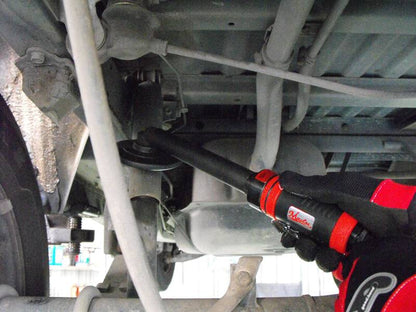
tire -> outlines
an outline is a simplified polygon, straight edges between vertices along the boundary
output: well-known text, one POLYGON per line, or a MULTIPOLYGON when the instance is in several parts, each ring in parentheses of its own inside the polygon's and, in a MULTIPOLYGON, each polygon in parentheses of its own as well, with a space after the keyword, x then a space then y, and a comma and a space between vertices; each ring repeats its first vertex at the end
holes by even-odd
POLYGON ((39 191, 34 172, 23 138, 13 116, 4 99, 0 95, 0 284, 7 284, 15 288, 20 295, 29 296, 47 296, 49 288, 48 250, 45 221, 39 191))

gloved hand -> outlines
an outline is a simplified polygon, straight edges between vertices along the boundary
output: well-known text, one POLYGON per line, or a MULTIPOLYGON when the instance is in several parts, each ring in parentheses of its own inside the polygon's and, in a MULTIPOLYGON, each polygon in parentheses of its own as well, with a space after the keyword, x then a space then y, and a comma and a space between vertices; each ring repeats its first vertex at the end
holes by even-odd
POLYGON ((352 246, 348 253, 344 255, 339 254, 333 250, 320 245, 308 237, 302 236, 298 239, 288 234, 282 235, 282 244, 287 247, 295 247, 296 251, 301 258, 308 261, 316 260, 317 264, 325 271, 334 271, 334 276, 342 282, 339 296, 336 302, 335 311, 381 311, 385 312, 402 311, 416 311, 416 244, 415 240, 416 226, 416 187, 399 184, 389 180, 382 181, 366 177, 355 173, 331 174, 324 176, 305 177, 292 172, 284 172, 279 179, 281 186, 288 192, 314 199, 321 202, 335 204, 341 209, 357 219, 372 235, 370 239, 352 246))
MULTIPOLYGON (((415 200, 416 186, 409 186, 396 183, 391 180, 378 180, 355 173, 331 173, 325 176, 314 176, 306 177, 296 173, 287 171, 280 174, 279 182, 285 191, 298 195, 312 198, 319 202, 335 204, 341 209, 357 219, 374 237, 379 238, 395 236, 415 236, 416 230, 416 198, 415 200)), ((307 261, 316 260, 319 267, 325 271, 333 271, 341 260, 342 256, 331 249, 321 246, 311 239, 304 236, 297 240, 285 233, 282 237, 282 244, 286 247, 294 247, 300 257, 307 261)))
POLYGON ((357 244, 352 249, 349 255, 345 258, 339 271, 340 275, 344 279, 339 288, 339 295, 335 304, 335 312, 362 312, 366 311, 371 312, 379 311, 386 312, 416 312, 416 244, 413 239, 401 237, 392 238, 377 239, 357 244))
POLYGON ((323 203, 330 203, 338 205, 340 209, 346 212, 355 218, 368 230, 377 237, 386 237, 403 234, 408 235, 413 235, 416 231, 416 200, 414 196, 416 192, 416 186, 410 186, 397 183, 391 180, 378 180, 355 173, 331 173, 324 176, 314 176, 306 177, 290 171, 286 171, 280 175, 279 182, 285 191, 312 198, 323 203))

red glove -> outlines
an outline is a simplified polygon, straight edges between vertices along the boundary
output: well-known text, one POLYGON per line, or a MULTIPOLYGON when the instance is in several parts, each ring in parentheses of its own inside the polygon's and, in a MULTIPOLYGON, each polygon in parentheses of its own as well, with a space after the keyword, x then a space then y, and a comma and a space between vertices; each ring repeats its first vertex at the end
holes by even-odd
POLYGON ((399 184, 391 180, 378 180, 354 173, 332 173, 325 176, 313 176, 307 177, 291 172, 285 172, 280 175, 279 182, 285 191, 312 198, 323 203, 329 203, 338 205, 340 209, 348 213, 356 219, 371 233, 377 237, 386 237, 404 234, 405 235, 414 235, 416 232, 416 199, 414 199, 416 191, 416 186, 411 186, 399 184))
POLYGON ((282 236, 282 245, 289 247, 295 247, 296 251, 301 258, 308 261, 316 260, 319 267, 326 271, 332 271, 338 266, 334 276, 343 281, 340 288, 340 294, 336 304, 336 311, 382 311, 386 312, 399 311, 416 311, 416 253, 416 244, 414 239, 416 231, 416 187, 399 184, 389 180, 381 181, 353 173, 335 174, 307 177, 291 172, 285 172, 280 175, 279 181, 285 191, 311 198, 324 203, 336 204, 341 209, 357 219, 372 235, 374 239, 352 246, 348 255, 342 255, 304 236, 297 240, 287 234, 282 236), (413 291, 415 295, 410 295, 413 291))
POLYGON ((353 247, 349 256, 345 258, 338 271, 344 279, 340 286, 340 293, 335 305, 335 312, 351 312, 355 311, 360 312, 368 311, 397 312, 409 312, 416 311, 416 244, 413 239, 405 238, 387 238, 379 240, 360 243, 353 247))

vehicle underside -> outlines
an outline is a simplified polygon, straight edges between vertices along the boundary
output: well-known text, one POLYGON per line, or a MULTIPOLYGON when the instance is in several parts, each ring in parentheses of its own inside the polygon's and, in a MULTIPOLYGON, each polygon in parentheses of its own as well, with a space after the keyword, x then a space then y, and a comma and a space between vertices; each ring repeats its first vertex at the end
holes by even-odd
MULTIPOLYGON (((380 179, 394 179, 406 184, 416 182, 416 1, 368 0, 193 1, 179 0, 88 0, 89 18, 70 0, 49 0, 25 1, 5 0, 0 2, 0 93, 13 113, 27 146, 39 187, 37 214, 45 212, 47 239, 50 244, 68 243, 72 255, 79 253, 79 243, 93 240, 93 233, 80 227, 82 217, 95 217, 105 226, 105 252, 114 255, 122 269, 115 278, 108 275, 99 290, 110 297, 137 297, 133 284, 143 300, 130 258, 137 244, 141 244, 160 289, 166 289, 173 274, 174 264, 204 255, 262 256, 292 252, 281 245, 280 234, 268 216, 252 208, 244 194, 221 177, 232 169, 213 158, 210 165, 219 167, 216 178, 193 165, 200 156, 195 151, 194 160, 188 161, 152 146, 145 139, 148 128, 158 128, 189 144, 189 150, 202 148, 254 172, 269 168, 278 173, 289 170, 305 175, 324 175, 331 172, 357 172, 380 179), (136 230, 129 233, 122 216, 133 217, 136 230), (126 280, 129 290, 120 294, 118 285, 126 280), (83 19, 93 31, 94 38, 89 37, 83 19), (111 157, 113 149, 122 164, 120 172, 117 158, 111 157), (87 50, 89 39, 93 40, 93 50, 87 50), (90 55, 100 66, 88 60, 90 55), (31 102, 41 110, 39 114, 31 102), (96 101, 96 106, 85 104, 96 101)), ((47 296, 47 285, 40 292, 20 283, 16 275, 0 279, 0 284, 11 284, 20 295, 47 296)), ((30 209, 27 214, 16 218, 18 227, 24 227, 19 219, 30 218, 30 209)), ((28 265, 19 268, 26 276, 28 265)), ((0 154, 8 154, 8 144, 0 154)), ((34 229, 33 235, 46 235, 34 229)), ((10 182, 0 180, 0 187, 10 182)))

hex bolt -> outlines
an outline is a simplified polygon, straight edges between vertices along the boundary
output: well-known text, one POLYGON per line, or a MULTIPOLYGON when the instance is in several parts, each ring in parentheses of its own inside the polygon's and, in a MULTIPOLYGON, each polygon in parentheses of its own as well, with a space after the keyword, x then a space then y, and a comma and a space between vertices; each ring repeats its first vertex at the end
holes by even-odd
POLYGON ((37 64, 43 64, 45 61, 45 56, 42 52, 38 51, 32 51, 30 60, 31 58, 32 63, 37 64))
MULTIPOLYGON (((75 265, 75 257, 80 254, 80 243, 78 242, 69 242, 68 245, 67 250, 70 257, 70 265, 73 266, 75 265)), ((67 227, 70 229, 81 229, 82 227, 82 219, 81 217, 77 217, 71 216, 70 218, 69 216, 67 223, 67 227)))
POLYGON ((250 274, 246 271, 240 271, 238 274, 238 281, 240 285, 246 287, 250 285, 252 281, 252 278, 250 274))

